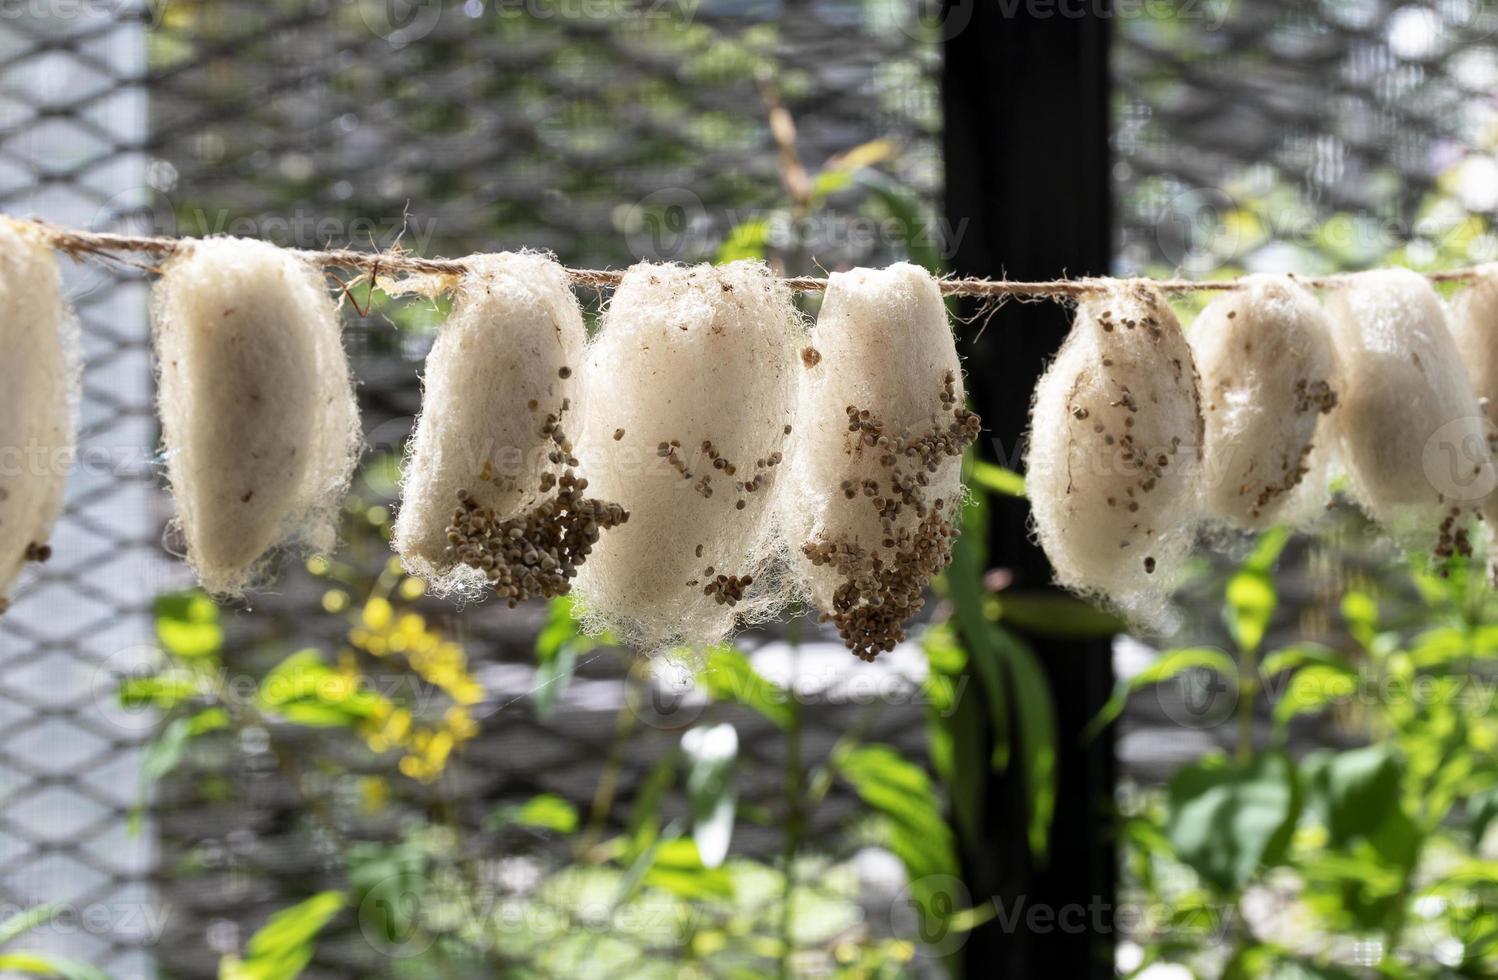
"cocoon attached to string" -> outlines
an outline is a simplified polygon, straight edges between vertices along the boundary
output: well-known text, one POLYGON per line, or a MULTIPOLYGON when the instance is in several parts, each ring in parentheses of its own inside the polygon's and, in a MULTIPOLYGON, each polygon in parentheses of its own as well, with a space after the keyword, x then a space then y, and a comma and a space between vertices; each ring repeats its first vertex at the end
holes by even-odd
POLYGON ((601 333, 590 345, 584 370, 585 410, 576 453, 597 497, 620 504, 629 514, 628 523, 605 534, 579 573, 576 589, 588 629, 610 628, 623 639, 651 648, 675 641, 698 646, 719 640, 734 624, 763 618, 782 604, 784 587, 770 573, 775 555, 772 504, 791 421, 796 382, 794 360, 803 332, 787 288, 761 263, 737 262, 719 267, 638 264, 627 271, 612 300, 601 333))
POLYGON ((1219 296, 1199 314, 1188 335, 1200 379, 1205 436, 1202 502, 1205 516, 1236 528, 1256 530, 1284 521, 1299 522, 1326 501, 1325 453, 1314 453, 1321 418, 1335 409, 1334 365, 1329 321, 1312 293, 1287 276, 1254 275, 1241 279, 1242 289, 1219 296))
POLYGON ((566 427, 578 412, 578 381, 587 337, 581 313, 564 270, 550 257, 530 252, 469 257, 454 308, 427 358, 422 411, 405 468, 402 505, 395 526, 394 545, 407 569, 430 579, 443 592, 470 584, 487 585, 513 605, 528 598, 562 595, 602 531, 626 519, 621 508, 584 497, 589 481, 577 475, 566 427))
POLYGON ((1340 406, 1333 416, 1352 494, 1365 511, 1401 543, 1439 558, 1472 554, 1468 523, 1498 483, 1487 439, 1487 427, 1439 297, 1426 278, 1403 268, 1363 272, 1327 289, 1327 303, 1343 383, 1340 406))
POLYGON ((190 564, 207 592, 228 597, 241 594, 272 550, 286 545, 329 551, 335 542, 335 519, 362 444, 358 415, 336 307, 317 269, 291 253, 251 239, 215 238, 184 244, 166 265, 153 296, 154 339, 159 366, 158 396, 167 471, 190 564))
POLYGON ((77 324, 61 295, 59 273, 50 248, 36 231, 8 220, 0 221, 0 349, 0 615, 7 609, 9 592, 26 563, 46 561, 52 553, 47 541, 63 503, 64 485, 73 455, 79 365, 77 324))
POLYGON ((788 487, 781 501, 785 528, 796 573, 824 619, 835 623, 847 647, 868 662, 905 638, 904 624, 922 608, 924 587, 950 560, 961 509, 961 453, 978 435, 979 418, 965 409, 961 370, 944 302, 936 281, 923 269, 903 262, 881 271, 861 269, 831 275, 808 353, 796 419, 788 487))
POLYGON ((1026 460, 1026 485, 1038 537, 1064 587, 1098 597, 1127 614, 1145 620, 1155 619, 1193 542, 1199 513, 1196 497, 1202 465, 1203 422, 1196 371, 1187 341, 1163 294, 1154 285, 1122 281, 1081 301, 1070 333, 1036 388, 1026 460))
POLYGON ((1472 268, 1472 276, 1456 295, 1451 304, 1449 322, 1461 359, 1464 363, 1475 394, 1490 421, 1498 422, 1498 263, 1489 263, 1472 268))

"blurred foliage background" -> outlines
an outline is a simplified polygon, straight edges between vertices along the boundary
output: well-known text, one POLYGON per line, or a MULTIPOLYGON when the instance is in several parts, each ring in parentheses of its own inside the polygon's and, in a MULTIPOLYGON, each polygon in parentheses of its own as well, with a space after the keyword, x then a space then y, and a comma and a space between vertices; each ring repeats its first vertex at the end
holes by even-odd
MULTIPOLYGON (((1110 634, 1118 624, 1069 600, 1004 594, 1001 556, 983 553, 984 502, 1024 493, 1020 476, 978 461, 969 466, 968 532, 912 644, 864 668, 805 616, 710 652, 700 673, 576 634, 565 601, 515 610, 439 602, 391 562, 387 542, 401 448, 419 404, 418 371, 445 307, 373 294, 347 317, 371 449, 347 506, 339 555, 282 570, 281 585, 249 605, 219 609, 171 577, 140 605, 85 592, 103 619, 149 617, 150 641, 127 657, 85 662, 102 694, 52 712, 11 691, 14 732, 109 709, 142 723, 77 759, 119 790, 60 844, 12 814, 1 842, 9 893, 29 911, 0 924, 0 970, 123 976, 940 976, 955 973, 967 930, 1017 914, 965 889, 955 854, 986 822, 976 788, 989 768, 1021 768, 1033 851, 1049 850, 1055 746, 1052 699, 1029 651, 1008 628, 1110 634), (137 902, 165 911, 161 935, 46 933, 58 907, 32 902, 41 870, 60 903, 137 902), (87 846, 106 824, 151 843, 146 870, 110 870, 87 846), (973 758, 974 731, 990 724, 1009 735, 991 757, 973 758), (140 881, 150 897, 115 898, 140 881)), ((533 245, 581 267, 759 257, 792 275, 907 258, 939 271, 963 228, 940 215, 940 42, 962 23, 900 0, 688 1, 165 0, 5 20, 7 206, 98 228, 173 234, 239 233, 302 247, 347 242, 440 255, 533 245), (130 91, 148 94, 130 137, 116 129, 130 91)), ((1095 725, 1119 725, 1118 848, 1125 886, 1114 909, 1120 974, 1152 977, 1489 976, 1498 973, 1492 697, 1498 622, 1490 595, 1468 568, 1411 566, 1344 505, 1311 537, 1271 532, 1195 569, 1171 634, 1118 641, 1119 692, 1095 725)), ((1321 272, 1397 262, 1428 270, 1497 258, 1493 12, 1486 3, 1201 2, 1117 7, 1114 56, 1117 273, 1321 272)), ((104 281, 74 283, 91 338, 89 406, 113 413, 101 366, 144 347, 97 303, 104 281)), ((157 499, 126 529, 91 519, 87 499, 72 502, 69 520, 99 548, 153 547, 169 511, 157 499)), ((11 802, 70 789, 83 775, 41 776, 7 756, 11 802)), ((36 627, 6 645, 17 663, 75 643, 36 627)), ((78 591, 86 565, 44 584, 78 591)), ((140 284, 127 269, 109 287, 140 284)))

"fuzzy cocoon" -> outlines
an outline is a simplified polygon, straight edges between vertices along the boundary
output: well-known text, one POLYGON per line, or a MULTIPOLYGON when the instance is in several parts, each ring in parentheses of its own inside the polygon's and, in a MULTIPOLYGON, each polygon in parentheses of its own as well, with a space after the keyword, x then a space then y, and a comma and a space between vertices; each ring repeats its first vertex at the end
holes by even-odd
POLYGON ((63 504, 65 480, 73 457, 80 358, 76 321, 61 294, 59 273, 51 249, 36 230, 12 221, 0 221, 0 350, 0 613, 4 612, 12 586, 26 563, 47 558, 49 535, 63 504))
POLYGON ((1473 277, 1453 298, 1449 313, 1449 323, 1461 359, 1464 363, 1475 394, 1490 421, 1498 423, 1498 263, 1490 263, 1473 268, 1473 277))
POLYGON ((1368 515, 1409 548, 1442 557, 1471 550, 1466 524, 1498 482, 1487 440, 1487 427, 1439 296, 1426 278, 1406 269, 1386 269, 1357 274, 1327 289, 1326 301, 1342 378, 1341 404, 1332 417, 1352 494, 1368 515))
POLYGON ((447 536, 461 492, 503 521, 533 507, 541 497, 544 474, 560 475, 561 467, 547 458, 557 445, 542 427, 548 416, 563 421, 579 413, 579 380, 587 338, 582 316, 564 269, 546 254, 506 253, 465 259, 469 271, 458 284, 455 305, 426 360, 422 413, 415 429, 404 472, 402 502, 394 530, 394 546, 408 570, 429 579, 444 592, 476 577, 472 570, 459 565, 456 577, 447 536))
POLYGON ((158 370, 158 397, 167 471, 189 562, 203 587, 214 595, 237 596, 253 582, 271 551, 286 546, 328 551, 335 545, 336 518, 362 444, 357 406, 335 306, 319 270, 293 254, 259 241, 218 237, 184 245, 168 263, 154 291, 152 311, 158 370))
POLYGON ((1255 275, 1241 279, 1242 289, 1219 296, 1199 314, 1188 335, 1200 379, 1205 435, 1202 504, 1205 516, 1237 529, 1258 530, 1283 522, 1301 523, 1323 508, 1328 498, 1325 453, 1314 453, 1319 432, 1330 432, 1322 419, 1336 409, 1335 366, 1328 318, 1311 292, 1287 276, 1255 275))
POLYGON ((1037 535, 1063 587, 1097 597, 1127 615, 1144 622, 1156 621, 1195 539, 1204 429, 1197 376, 1188 342, 1163 294, 1154 285, 1123 281, 1081 301, 1068 338, 1036 387, 1026 459, 1026 485, 1037 535))
POLYGON ((589 346, 584 372, 585 409, 575 451, 595 497, 621 504, 629 522, 606 533, 578 574, 575 592, 590 630, 606 628, 648 650, 672 643, 700 646, 717 641, 738 622, 761 620, 783 604, 785 589, 773 571, 776 547, 772 507, 796 392, 795 358, 805 331, 786 287, 760 262, 737 262, 718 267, 639 264, 628 269, 607 310, 602 330, 589 346))
POLYGON ((858 269, 831 275, 813 334, 796 417, 788 487, 782 498, 783 522, 795 573, 817 608, 837 625, 848 647, 868 661, 904 638, 903 623, 921 608, 923 588, 948 560, 962 499, 961 452, 976 435, 977 419, 965 410, 961 368, 939 284, 923 268, 903 263, 881 270, 858 269))

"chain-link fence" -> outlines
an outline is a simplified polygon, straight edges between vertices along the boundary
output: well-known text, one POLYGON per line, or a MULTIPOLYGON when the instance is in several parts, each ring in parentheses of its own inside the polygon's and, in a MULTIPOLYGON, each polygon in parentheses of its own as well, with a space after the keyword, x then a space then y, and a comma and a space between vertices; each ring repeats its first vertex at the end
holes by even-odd
MULTIPOLYGON (((331 242, 450 255, 517 247, 548 247, 573 266, 616 267, 638 259, 710 259, 734 228, 752 227, 782 264, 868 265, 909 253, 911 237, 925 234, 939 186, 937 46, 907 11, 840 2, 787 5, 656 2, 399 3, 215 1, 28 6, 0 23, 6 93, 3 111, 4 208, 72 226, 171 234, 240 234, 308 248, 331 242), (859 203, 813 221, 789 208, 766 108, 778 103, 794 116, 807 168, 881 138, 881 173, 823 192, 859 203)), ((207 975, 274 911, 316 890, 337 858, 308 798, 345 792, 348 780, 288 777, 262 743, 205 739, 154 795, 151 820, 133 820, 153 714, 117 708, 115 686, 152 659, 154 596, 186 586, 159 486, 142 273, 92 267, 68 270, 87 340, 83 459, 97 446, 103 461, 74 479, 53 563, 25 583, 4 628, 4 899, 20 908, 51 900, 102 917, 41 940, 120 976, 207 975)), ((473 709, 482 731, 431 790, 410 789, 370 819, 370 836, 400 838, 403 816, 448 806, 479 848, 505 853, 501 836, 483 830, 497 803, 547 792, 586 802, 607 762, 617 765, 620 814, 702 704, 676 702, 625 711, 622 656, 586 658, 538 718, 533 646, 545 612, 424 603, 435 627, 462 641, 485 699, 473 709), (622 759, 609 758, 621 717, 642 720, 622 759)), ((396 495, 391 468, 419 405, 418 371, 441 311, 413 302, 353 313, 347 334, 371 448, 346 524, 343 568, 374 579, 387 562, 382 533, 396 495)), ((310 645, 337 651, 347 622, 328 613, 330 581, 293 566, 270 593, 226 615, 225 673, 261 674, 287 651, 310 645)), ((823 752, 863 715, 869 677, 850 681, 847 654, 831 645, 802 647, 810 666, 808 751, 823 752)), ((869 732, 917 751, 923 707, 909 658, 894 657, 878 690, 897 703, 869 732)), ((748 712, 733 715, 745 749, 740 792, 746 804, 774 797, 782 745, 748 712)), ((314 970, 360 976, 390 967, 356 930, 324 940, 314 970)), ((776 829, 747 827, 735 844, 752 853, 779 846, 776 829)), ((833 827, 849 807, 835 795, 817 827, 833 827)), ((348 769, 373 772, 368 752, 350 749, 348 769)), ((759 661, 773 672, 775 648, 759 661)))
MULTIPOLYGON (((620 266, 639 258, 701 260, 747 234, 790 272, 885 262, 961 234, 937 220, 940 26, 903 3, 868 0, 466 0, 151 0, 4 5, 0 34, 0 208, 74 226, 185 234, 234 233, 305 247, 347 242, 437 255, 533 246, 580 267, 620 266), (813 173, 837 155, 862 151, 880 167, 816 189, 839 205, 806 214, 787 193, 788 169, 766 115, 778 103, 796 119, 799 158, 813 173)), ((314 889, 334 855, 298 791, 259 745, 218 746, 246 753, 229 778, 214 776, 221 756, 193 760, 163 786, 147 820, 133 819, 151 715, 118 709, 113 684, 152 656, 152 598, 187 584, 162 535, 171 511, 160 493, 142 272, 90 266, 67 269, 86 339, 82 450, 51 564, 28 578, 0 632, 0 901, 20 907, 51 900, 93 913, 43 939, 120 976, 205 975, 275 908, 314 889)), ((1494 13, 1481 3, 1197 3, 1116 6, 1115 78, 1119 272, 1287 269, 1308 273, 1400 260, 1419 267, 1498 256, 1488 219, 1498 202, 1498 165, 1493 162, 1494 13)), ((591 794, 624 711, 621 658, 586 659, 543 720, 531 708, 537 680, 531 649, 545 611, 421 605, 436 627, 462 640, 484 690, 479 734, 438 789, 397 801, 374 821, 398 837, 400 813, 453 805, 480 847, 500 848, 502 835, 481 831, 496 802, 546 791, 577 800, 591 794)), ((372 451, 350 509, 346 563, 376 577, 385 560, 380 534, 395 496, 389 469, 419 404, 418 370, 440 311, 416 302, 350 312, 348 336, 372 451)), ((330 615, 328 577, 289 568, 277 589, 229 617, 226 663, 250 673, 301 645, 336 650, 346 626, 330 615)), ((849 697, 846 653, 811 643, 803 668, 821 676, 809 738, 820 752, 863 715, 849 697)), ((894 656, 892 697, 871 734, 916 747, 924 705, 894 656)), ((742 715, 746 801, 772 797, 780 744, 742 715)), ((622 810, 682 724, 677 712, 618 760, 622 810)), ((317 967, 335 975, 376 971, 371 945, 355 933, 324 944, 317 967)), ((774 828, 748 828, 737 845, 753 852, 775 847, 774 828)), ((766 637, 761 661, 771 670, 784 649, 766 637)), ((313 795, 345 790, 310 774, 313 795)))

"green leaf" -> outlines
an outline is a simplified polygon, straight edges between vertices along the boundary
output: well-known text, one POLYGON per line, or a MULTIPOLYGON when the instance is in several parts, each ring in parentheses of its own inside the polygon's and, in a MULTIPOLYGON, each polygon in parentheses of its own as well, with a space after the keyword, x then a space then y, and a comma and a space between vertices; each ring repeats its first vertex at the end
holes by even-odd
POLYGON ((1226 591, 1225 619, 1232 637, 1241 649, 1251 653, 1258 649, 1277 605, 1277 596, 1269 573, 1244 566, 1229 580, 1226 591))
POLYGON ((1319 664, 1353 670, 1352 664, 1339 652, 1316 643, 1297 643, 1275 650, 1264 656, 1260 664, 1260 677, 1267 679, 1289 670, 1312 664, 1319 664))
POLYGON ((143 786, 147 786, 169 773, 179 764, 185 753, 186 747, 193 735, 192 721, 185 717, 172 719, 146 747, 142 755, 141 772, 143 786))
POLYGON ((1126 631, 1126 626, 1121 619, 1074 596, 1049 590, 1006 590, 997 594, 998 616, 1001 621, 1025 632, 1039 636, 1066 638, 1097 638, 1110 637, 1126 631))
POLYGON ((294 723, 314 727, 350 727, 370 717, 386 698, 364 686, 358 679, 336 671, 324 661, 321 653, 314 649, 305 649, 289 656, 269 672, 259 685, 257 701, 260 710, 294 723))
POLYGON ((759 674, 744 654, 731 646, 717 646, 708 651, 706 666, 700 676, 704 688, 713 700, 736 703, 752 709, 782 729, 789 728, 793 720, 793 710, 788 693, 759 674))
POLYGON ((1204 881, 1222 892, 1239 892, 1260 868, 1278 864, 1284 857, 1302 804, 1293 765, 1282 752, 1265 752, 1244 765, 1216 754, 1182 768, 1168 786, 1166 831, 1177 857, 1197 872, 1204 881))
POLYGON ((1466 810, 1468 828, 1471 834, 1474 849, 1481 844, 1489 826, 1498 814, 1498 787, 1491 787, 1470 796, 1467 801, 1466 810))
POLYGON ((982 585, 987 558, 986 553, 987 509, 981 497, 971 497, 963 508, 963 532, 954 545, 952 562, 942 579, 953 603, 957 628, 969 651, 969 669, 981 684, 988 708, 989 728, 993 744, 991 763, 997 769, 1008 764, 1011 731, 1008 696, 1005 687, 1006 676, 1001 667, 1004 652, 996 624, 989 619, 984 609, 986 594, 982 585))
POLYGON ((319 932, 347 904, 343 892, 326 891, 272 915, 265 925, 249 938, 245 958, 227 957, 220 964, 220 980, 290 980, 300 974, 312 958, 315 940, 319 932))
POLYGON ((1026 495, 1025 483, 1022 475, 1012 470, 981 460, 973 460, 969 481, 977 487, 992 493, 1023 499, 1026 495))
POLYGON ((169 653, 182 659, 217 658, 222 646, 223 636, 217 608, 209 597, 199 591, 160 595, 153 604, 157 636, 163 648, 169 653))
POLYGON ((1377 602, 1371 595, 1362 591, 1352 590, 1344 594, 1341 603, 1341 611, 1350 633, 1365 649, 1373 647, 1379 626, 1379 618, 1377 602))
POLYGON ((703 862, 696 843, 690 839, 679 838, 660 842, 655 848, 652 860, 643 880, 646 885, 663 889, 690 900, 732 899, 733 895, 733 879, 727 868, 709 868, 703 862))
POLYGON ((998 633, 1006 650, 1004 661, 1014 694, 1017 738, 1028 800, 1029 827, 1028 834, 1032 853, 1043 859, 1047 851, 1047 844, 1055 806, 1056 786, 1056 752, 1057 734, 1053 696, 1046 678, 1029 647, 1007 631, 999 629, 998 633))
POLYGON ((746 259, 765 259, 771 228, 770 222, 764 219, 754 219, 740 224, 733 228, 719 249, 715 261, 719 264, 746 259))
POLYGON ((570 802, 555 794, 543 793, 533 797, 522 804, 500 807, 490 815, 487 823, 491 830, 513 825, 552 831, 565 835, 575 833, 579 822, 577 810, 570 802))
POLYGON ((1192 647, 1165 651, 1151 664, 1133 676, 1119 679, 1109 700, 1084 729, 1081 739, 1089 741, 1121 715, 1130 696, 1136 692, 1172 679, 1189 670, 1203 668, 1214 671, 1230 683, 1237 684, 1237 667, 1235 661, 1222 651, 1206 647, 1192 647))
POLYGON ((170 668, 155 675, 140 677, 127 677, 121 682, 117 694, 122 706, 134 709, 150 707, 166 712, 199 694, 199 685, 195 676, 190 670, 170 668))
POLYGON ((38 976, 63 978, 61 980, 109 980, 107 974, 90 964, 49 953, 26 951, 0 952, 0 971, 38 976))
POLYGON ((63 907, 52 904, 42 904, 15 914, 0 922, 0 945, 8 944, 31 930, 51 920, 61 913, 63 907))
POLYGON ((733 832, 737 797, 734 779, 739 742, 737 732, 732 724, 725 723, 713 726, 693 728, 683 735, 682 748, 687 767, 686 788, 693 820, 693 837, 704 866, 718 868, 727 856, 733 832))
POLYGON ((1355 694, 1359 680, 1357 673, 1350 666, 1327 663, 1314 663, 1301 668, 1293 675, 1280 698, 1273 708, 1273 718, 1276 726, 1282 730, 1294 718, 1303 714, 1313 713, 1333 704, 1344 702, 1355 694))
POLYGON ((1415 830, 1412 822, 1402 808, 1404 761, 1392 746, 1380 744, 1336 753, 1317 752, 1303 763, 1309 805, 1326 827, 1333 846, 1343 850, 1356 838, 1366 839, 1389 864, 1405 868, 1414 858, 1415 830))
POLYGON ((602 645, 613 644, 613 637, 606 633, 598 637, 589 637, 581 632, 571 597, 562 596, 549 601, 546 621, 537 636, 535 647, 537 669, 531 702, 540 718, 549 716, 561 694, 565 692, 574 673, 578 657, 602 645))
POLYGON ((892 747, 876 744, 857 747, 846 752, 836 763, 839 773, 854 789, 865 803, 884 817, 889 829, 888 845, 904 865, 916 899, 924 914, 944 918, 956 910, 939 908, 932 890, 936 884, 958 874, 955 843, 949 826, 939 813, 936 794, 925 771, 902 757, 892 747))

